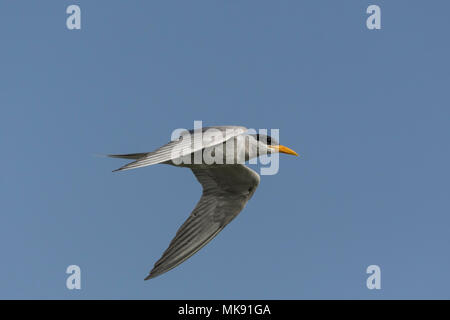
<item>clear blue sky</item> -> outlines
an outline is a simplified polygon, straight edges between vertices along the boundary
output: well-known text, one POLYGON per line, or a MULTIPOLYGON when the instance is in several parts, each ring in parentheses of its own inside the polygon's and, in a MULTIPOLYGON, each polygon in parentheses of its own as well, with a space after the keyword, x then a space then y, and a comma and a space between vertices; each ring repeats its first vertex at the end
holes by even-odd
POLYGON ((87 298, 189 299, 244 298, 248 299, 359 298, 449 298, 450 271, 450 168, 450 97, 449 1, 160 1, 1 1, 0 2, 0 143, 1 149, 0 298, 87 298), (93 154, 150 151, 168 141, 173 128, 192 128, 194 120, 202 120, 205 125, 241 125, 253 128, 280 128, 280 141, 303 155, 302 159, 282 155, 279 174, 262 177, 259 188, 243 212, 205 248, 177 268, 151 281, 142 281, 200 197, 201 189, 190 171, 163 165, 112 174, 124 161, 97 157, 93 154), (73 263, 82 267, 82 290, 67 291, 65 269, 73 263), (69 31, 66 27, 66 6, 78 3, 82 11, 82 30, 69 31), (377 3, 382 9, 382 30, 370 31, 366 28, 366 7, 377 3), (366 267, 375 263, 382 268, 381 291, 366 289, 366 267))

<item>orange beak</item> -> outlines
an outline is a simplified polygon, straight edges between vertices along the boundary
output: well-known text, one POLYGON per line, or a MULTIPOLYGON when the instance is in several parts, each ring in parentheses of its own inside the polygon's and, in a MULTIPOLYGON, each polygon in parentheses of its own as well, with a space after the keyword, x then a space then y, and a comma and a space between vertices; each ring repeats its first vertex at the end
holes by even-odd
POLYGON ((271 146, 269 147, 279 152, 280 153, 290 154, 293 155, 298 156, 298 154, 296 152, 289 148, 285 146, 279 145, 275 146, 271 146))

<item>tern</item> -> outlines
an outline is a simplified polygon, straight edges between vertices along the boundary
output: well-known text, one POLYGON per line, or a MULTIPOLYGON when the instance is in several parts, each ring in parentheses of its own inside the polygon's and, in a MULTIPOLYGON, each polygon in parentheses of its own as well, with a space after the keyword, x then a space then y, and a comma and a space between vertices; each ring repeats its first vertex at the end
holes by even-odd
POLYGON ((242 211, 244 207, 253 195, 260 181, 260 176, 253 170, 244 165, 245 161, 263 155, 279 152, 299 156, 296 152, 280 144, 270 136, 262 134, 247 134, 247 128, 240 126, 215 126, 186 131, 180 134, 179 138, 174 140, 152 152, 127 154, 112 154, 108 157, 136 160, 114 171, 122 171, 157 164, 166 164, 190 168, 197 179, 202 186, 203 190, 200 200, 188 218, 181 226, 167 248, 154 266, 145 280, 156 277, 178 266, 192 256, 209 242, 242 211), (217 160, 212 163, 205 158, 207 154, 217 160))

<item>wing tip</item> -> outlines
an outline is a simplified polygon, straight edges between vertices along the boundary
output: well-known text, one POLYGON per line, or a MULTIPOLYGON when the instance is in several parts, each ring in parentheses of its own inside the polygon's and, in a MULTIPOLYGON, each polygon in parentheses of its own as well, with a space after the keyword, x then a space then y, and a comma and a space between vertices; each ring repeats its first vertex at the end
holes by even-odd
POLYGON ((152 270, 149 274, 144 280, 145 281, 149 280, 158 276, 159 275, 161 275, 161 273, 154 272, 154 270, 152 270))
POLYGON ((149 275, 143 280, 145 281, 149 280, 153 277, 150 275, 149 275))

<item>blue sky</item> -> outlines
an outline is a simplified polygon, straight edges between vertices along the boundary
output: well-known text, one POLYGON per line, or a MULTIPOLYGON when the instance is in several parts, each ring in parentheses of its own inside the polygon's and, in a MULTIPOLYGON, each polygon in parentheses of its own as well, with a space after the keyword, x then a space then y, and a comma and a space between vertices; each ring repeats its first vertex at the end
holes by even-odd
POLYGON ((449 1, 158 1, 1 1, 0 2, 0 106, 0 145, 2 149, 0 247, 0 298, 117 299, 311 299, 450 298, 448 288, 450 282, 449 127, 450 39, 449 1), (251 128, 280 128, 280 141, 300 153, 302 158, 282 156, 278 175, 262 177, 261 184, 243 212, 206 247, 176 269, 150 281, 142 281, 200 197, 201 189, 189 170, 161 165, 112 174, 124 161, 93 156, 97 154, 150 151, 169 141, 172 129, 192 127, 194 120, 202 120, 205 125, 241 125, 251 128), (366 9, 372 3, 382 7, 382 30, 369 31, 366 27, 366 9), (65 285, 67 265, 79 264, 82 274, 82 290, 68 290, 65 285), (73 4, 81 6, 82 30, 66 29, 66 6, 73 4), (381 290, 367 290, 365 269, 372 264, 381 266, 381 290))

